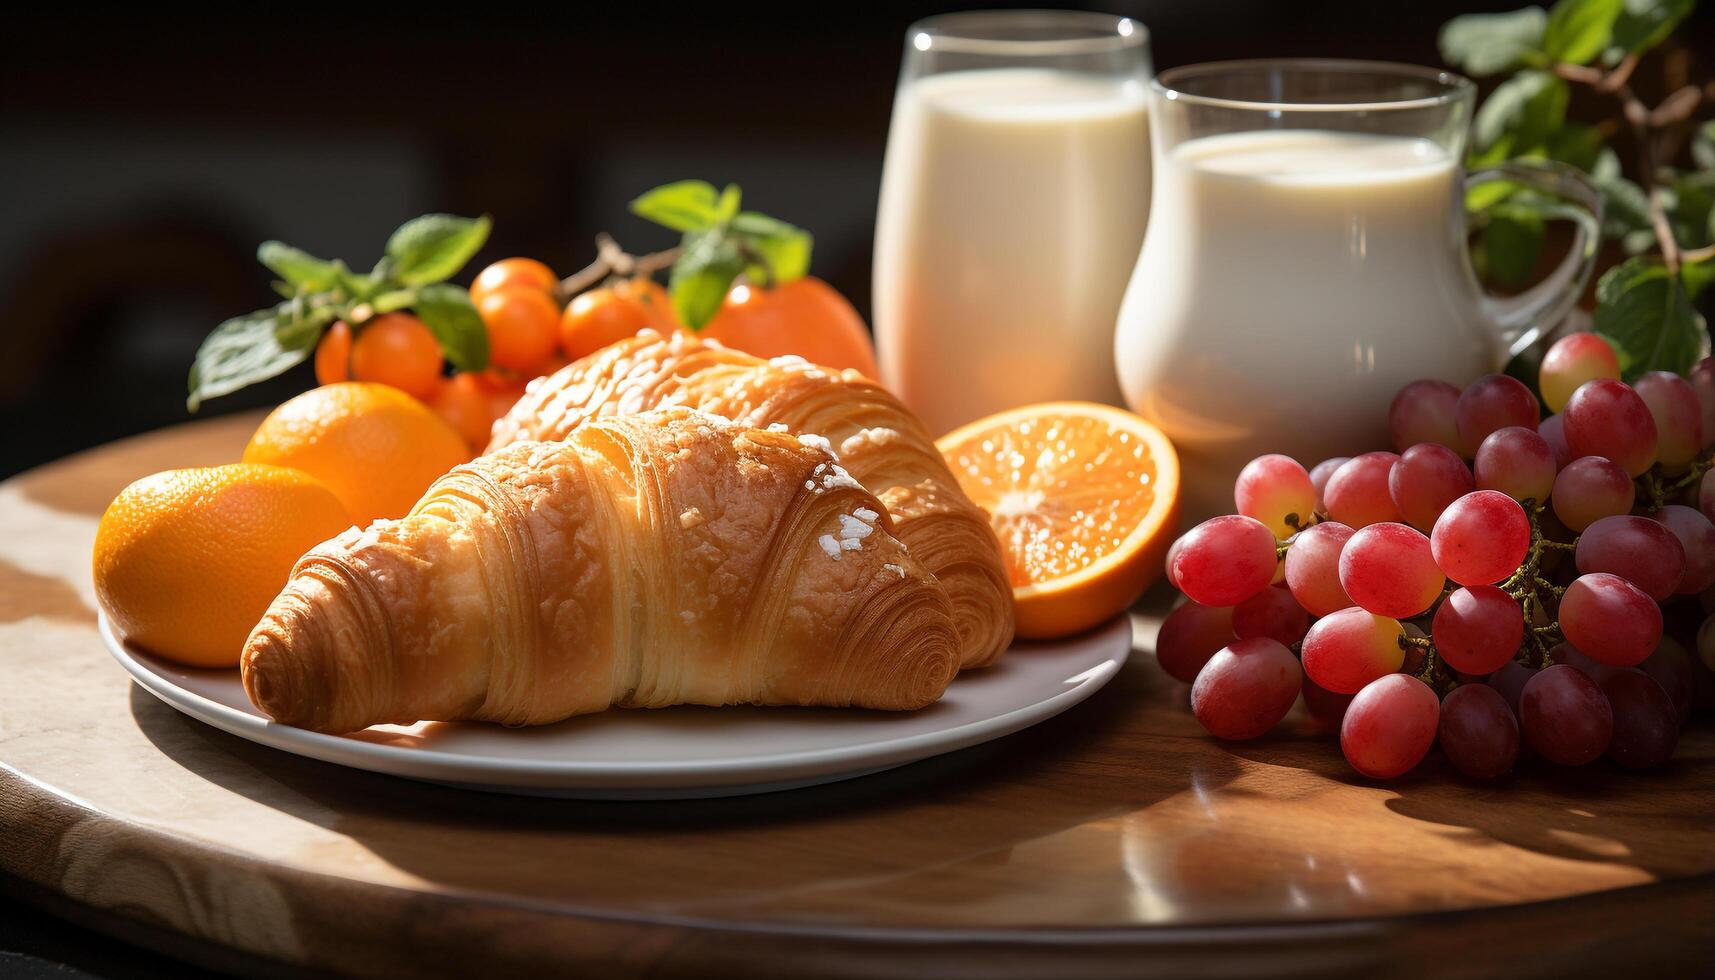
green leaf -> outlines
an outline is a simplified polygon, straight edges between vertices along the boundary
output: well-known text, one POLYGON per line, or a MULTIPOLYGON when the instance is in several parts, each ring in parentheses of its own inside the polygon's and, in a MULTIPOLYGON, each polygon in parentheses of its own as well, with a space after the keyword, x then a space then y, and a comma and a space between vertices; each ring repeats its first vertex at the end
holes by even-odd
POLYGON ((1604 149, 1590 172, 1592 182, 1602 194, 1604 203, 1602 229, 1604 237, 1626 241, 1627 237, 1642 232, 1653 234, 1647 195, 1640 186, 1622 176, 1617 155, 1610 149, 1604 149))
POLYGON ((1715 240, 1715 171, 1697 171, 1677 174, 1670 188, 1664 193, 1670 224, 1677 243, 1684 249, 1700 249, 1715 240))
POLYGON ((688 232, 684 239, 682 255, 672 268, 668 288, 675 312, 683 323, 693 331, 700 329, 718 312, 733 281, 744 269, 746 264, 738 246, 732 239, 718 231, 688 232))
POLYGON ((489 365, 489 343, 487 330, 466 289, 452 284, 436 283, 419 288, 412 309, 434 335, 447 359, 455 368, 465 371, 481 371, 489 365))
POLYGON ((677 231, 686 232, 706 230, 717 224, 720 210, 720 196, 712 185, 702 180, 683 180, 654 188, 633 200, 628 207, 635 215, 677 231))
POLYGON ((1548 17, 1542 8, 1535 6, 1505 13, 1467 15, 1454 18, 1442 27, 1438 40, 1440 52, 1445 61, 1469 74, 1480 77, 1509 71, 1524 65, 1541 65, 1544 61, 1541 50, 1548 17))
POLYGON ((491 220, 486 216, 474 219, 444 214, 429 214, 408 221, 393 233, 386 245, 385 254, 392 262, 391 277, 402 285, 415 286, 444 281, 458 272, 476 253, 486 241, 491 228, 491 220))
POLYGON ((1661 44, 1696 6, 1697 0, 1624 0, 1623 8, 1612 26, 1611 45, 1604 59, 1615 64, 1627 54, 1644 52, 1661 44))
POLYGON ((342 260, 334 260, 338 271, 339 287, 344 289, 352 303, 363 303, 375 295, 383 288, 383 279, 373 274, 363 274, 354 272, 345 266, 342 260))
POLYGON ((1715 280, 1715 258, 1697 263, 1687 263, 1682 267, 1681 274, 1687 294, 1693 302, 1700 296, 1701 292, 1715 280))
POLYGON ((225 320, 200 344, 189 375, 187 409, 194 412, 208 399, 228 394, 249 385, 281 374, 308 358, 314 348, 315 338, 311 336, 293 336, 294 346, 282 346, 277 326, 287 303, 225 320))
POLYGON ((338 312, 331 306, 311 307, 301 295, 276 306, 275 339, 283 349, 298 349, 304 347, 313 347, 320 338, 325 328, 338 318, 338 312))
POLYGON ((1715 119, 1702 124, 1693 137, 1691 149, 1693 158, 1699 167, 1705 170, 1715 170, 1715 119))
POLYGON ((1662 370, 1685 374, 1700 357, 1705 328, 1704 318, 1693 309, 1686 284, 1653 257, 1639 257, 1628 260, 1605 273, 1597 285, 1597 307, 1594 314, 1594 330, 1609 340, 1618 352, 1624 380, 1631 381, 1647 371, 1662 370))
POLYGON ((1483 235, 1488 274, 1495 283, 1511 288, 1521 286, 1530 279, 1541 253, 1544 234, 1544 221, 1542 215, 1529 206, 1506 204, 1491 210, 1483 235))
POLYGON ((1594 126, 1576 122, 1568 122, 1560 129, 1550 134, 1546 149, 1549 158, 1577 168, 1587 173, 1592 170, 1604 146, 1604 138, 1600 129, 1594 126))
POLYGON ((738 213, 741 200, 741 191, 737 184, 728 184, 722 192, 715 209, 715 224, 725 224, 731 221, 738 213))
POLYGON ((374 297, 370 304, 376 314, 388 313, 411 307, 417 302, 418 291, 414 289, 402 289, 385 292, 374 297))
POLYGON ((258 246, 257 259, 288 284, 301 290, 320 291, 331 289, 338 283, 339 263, 321 259, 301 250, 277 241, 267 241, 258 246))
POLYGON ((1551 10, 1543 37, 1543 50, 1553 61, 1584 65, 1593 60, 1609 46, 1613 27, 1622 10, 1622 0, 1559 0, 1551 10))
POLYGON ((1552 133, 1560 129, 1564 121, 1570 93, 1567 83, 1551 73, 1530 69, 1519 73, 1497 87, 1476 113, 1473 128, 1475 147, 1484 151, 1504 137, 1511 137, 1515 156, 1545 144, 1552 133))
POLYGON ((808 273, 814 238, 806 231, 788 223, 756 212, 740 212, 731 219, 730 231, 755 258, 759 259, 761 268, 747 270, 747 274, 772 286, 793 281, 808 273))

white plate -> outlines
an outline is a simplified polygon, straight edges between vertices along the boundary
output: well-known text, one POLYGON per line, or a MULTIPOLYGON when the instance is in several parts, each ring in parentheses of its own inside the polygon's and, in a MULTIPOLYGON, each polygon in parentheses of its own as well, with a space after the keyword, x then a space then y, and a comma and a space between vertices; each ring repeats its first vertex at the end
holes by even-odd
POLYGON ((1090 696, 1117 673, 1132 647, 1129 619, 1124 616, 1083 636, 1060 642, 1015 645, 996 667, 960 675, 937 704, 911 713, 824 709, 683 706, 656 710, 617 710, 574 718, 554 725, 513 729, 482 723, 423 723, 413 726, 379 726, 347 736, 329 736, 275 723, 254 709, 243 691, 237 670, 184 669, 120 641, 103 614, 99 630, 111 653, 142 687, 179 711, 240 737, 292 753, 365 770, 486 791, 587 798, 638 799, 715 797, 773 791, 861 776, 998 738, 1050 718, 1090 696))

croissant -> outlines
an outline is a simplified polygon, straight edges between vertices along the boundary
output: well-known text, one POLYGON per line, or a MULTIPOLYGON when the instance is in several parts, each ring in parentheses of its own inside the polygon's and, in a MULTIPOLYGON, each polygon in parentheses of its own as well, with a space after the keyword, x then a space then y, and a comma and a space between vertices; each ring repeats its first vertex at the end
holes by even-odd
POLYGON ((307 552, 247 642, 240 659, 245 690, 259 708, 282 723, 329 733, 422 720, 485 720, 511 725, 541 724, 607 708, 736 703, 916 709, 937 700, 958 669, 958 640, 945 590, 898 539, 887 510, 823 449, 782 432, 759 430, 683 408, 599 420, 554 443, 521 442, 456 468, 438 480, 405 518, 351 529, 307 552))
POLYGON ((634 338, 611 345, 537 382, 494 427, 490 452, 520 440, 562 440, 588 419, 683 404, 757 427, 784 425, 791 432, 821 437, 855 479, 876 493, 893 517, 899 538, 947 590, 960 639, 962 668, 991 665, 1012 641, 1013 628, 1012 590, 996 537, 984 511, 967 498, 921 422, 890 393, 854 370, 821 369, 793 356, 766 361, 678 331, 667 338, 647 329, 634 338))

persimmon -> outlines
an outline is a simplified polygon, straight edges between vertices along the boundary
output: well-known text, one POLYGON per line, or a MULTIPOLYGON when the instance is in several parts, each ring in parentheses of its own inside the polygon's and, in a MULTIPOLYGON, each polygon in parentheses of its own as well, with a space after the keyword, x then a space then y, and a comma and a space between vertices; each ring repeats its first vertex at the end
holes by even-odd
POLYGON ((327 385, 350 380, 350 360, 352 344, 352 331, 344 321, 335 321, 319 341, 314 354, 314 371, 318 384, 327 385))
POLYGON ((350 366, 352 379, 390 385, 424 401, 433 394, 441 378, 443 358, 439 343, 425 324, 413 314, 394 312, 376 316, 360 327, 351 345, 350 366))
POLYGON ((546 292, 527 286, 511 286, 487 293, 476 305, 488 333, 490 363, 494 366, 534 377, 538 367, 552 355, 556 347, 560 312, 553 300, 546 292))
POLYGON ((515 257, 498 261, 484 268, 474 281, 470 289, 473 304, 480 304, 483 297, 503 289, 518 287, 531 288, 551 295, 559 282, 553 271, 542 262, 529 258, 515 257))
POLYGON ((879 376, 868 328, 852 306, 839 292, 818 278, 806 276, 767 290, 741 284, 732 288, 720 310, 699 335, 762 358, 796 354, 815 364, 836 368, 852 368, 873 379, 879 376))

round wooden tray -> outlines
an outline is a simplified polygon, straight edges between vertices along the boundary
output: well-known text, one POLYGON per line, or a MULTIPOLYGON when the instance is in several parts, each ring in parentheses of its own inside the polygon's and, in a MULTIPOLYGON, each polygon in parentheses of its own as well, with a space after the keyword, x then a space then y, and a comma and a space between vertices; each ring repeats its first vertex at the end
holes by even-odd
POLYGON ((599 803, 488 796, 372 775, 271 751, 185 718, 132 685, 97 639, 88 553, 100 511, 124 483, 158 469, 235 460, 256 418, 245 416, 181 426, 69 458, 0 484, 0 865, 6 885, 100 928, 203 962, 296 965, 375 975, 501 975, 578 970, 600 975, 1101 975, 1344 974, 1489 968, 1516 976, 1631 968, 1653 961, 1707 965, 1715 939, 1715 731, 1705 719, 1687 733, 1670 768, 1639 775, 1600 765, 1569 772, 1538 765, 1494 784, 1464 780, 1435 760, 1399 783, 1372 784, 1350 773, 1333 745, 1296 719, 1261 741, 1224 745, 1204 735, 1184 707, 1185 688, 1162 675, 1148 654, 1165 593, 1151 595, 1137 621, 1139 654, 1107 688, 1063 717, 994 743, 844 784, 740 799, 657 803, 599 803))

